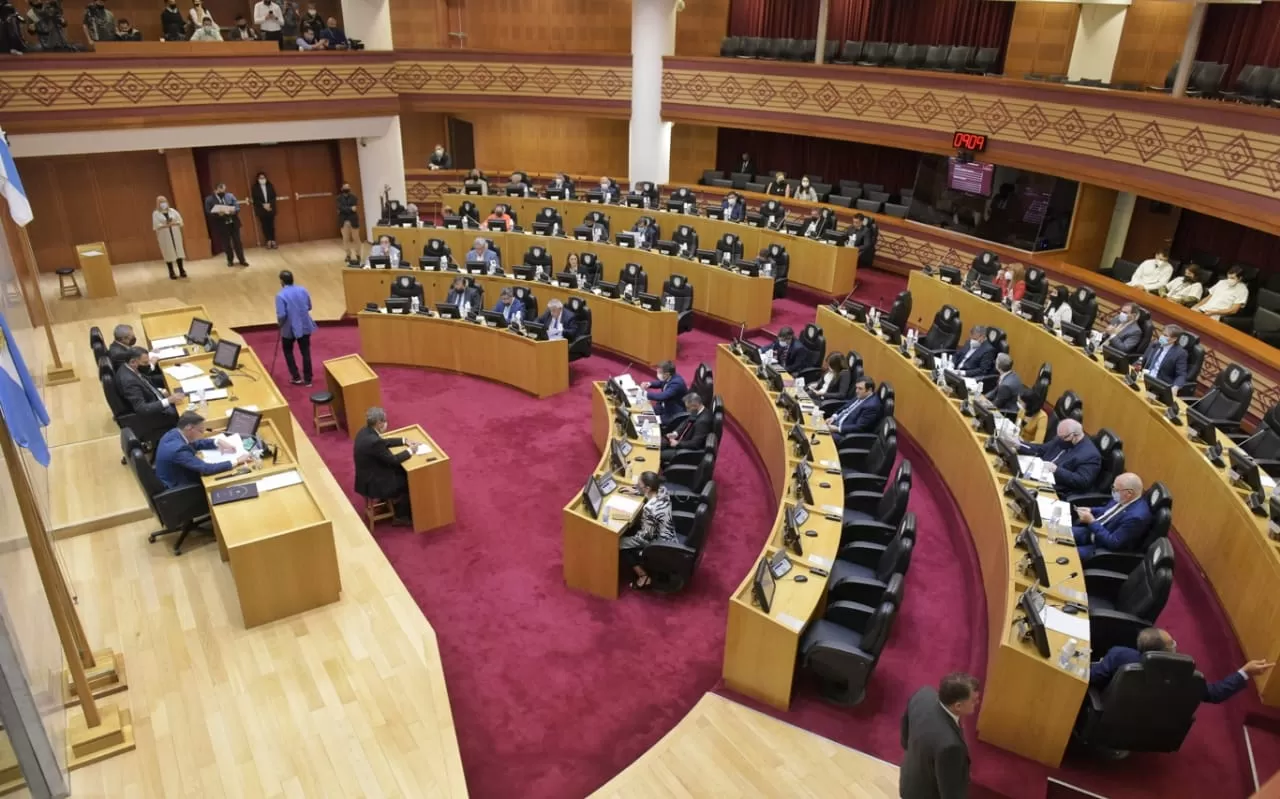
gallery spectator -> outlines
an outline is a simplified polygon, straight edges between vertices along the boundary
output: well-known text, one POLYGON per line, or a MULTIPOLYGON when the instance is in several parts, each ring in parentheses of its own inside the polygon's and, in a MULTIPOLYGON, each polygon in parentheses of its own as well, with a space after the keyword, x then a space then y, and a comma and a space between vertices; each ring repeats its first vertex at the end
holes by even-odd
POLYGON ((262 34, 262 38, 266 40, 280 42, 282 37, 281 33, 284 16, 284 12, 280 5, 273 0, 258 0, 254 7, 254 22, 262 34))
POLYGON ((192 36, 190 41, 201 41, 218 42, 223 41, 220 31, 211 17, 208 17, 192 36))
MULTIPOLYGON (((203 27, 205 19, 213 19, 212 14, 204 8, 203 0, 193 0, 193 5, 188 14, 193 29, 197 30, 203 27)), ((217 26, 215 20, 215 27, 217 26)))
POLYGON ((247 20, 243 14, 236 14, 235 19, 235 25, 228 33, 226 39, 230 41, 255 41, 259 39, 258 31, 248 24, 247 20))
POLYGON ((131 23, 126 19, 117 20, 116 30, 114 36, 114 41, 141 41, 142 39, 140 32, 132 28, 131 23))
POLYGON ((185 41, 187 37, 185 31, 185 18, 178 8, 176 0, 167 0, 166 7, 162 10, 160 18, 163 41, 185 41))
POLYGON ((300 36, 295 40, 298 51, 307 51, 327 49, 327 42, 322 39, 318 40, 311 28, 304 28, 300 36))
POLYGON ((344 50, 349 49, 349 41, 343 29, 339 27, 336 18, 330 16, 326 22, 326 26, 318 32, 318 37, 322 40, 326 41, 328 49, 333 50, 344 50))
POLYGON ((325 26, 325 19, 320 15, 314 2, 307 3, 307 9, 303 14, 300 21, 300 30, 304 32, 309 29, 318 39, 321 31, 325 26))
POLYGON ((113 41, 116 27, 116 21, 113 14, 105 7, 105 0, 91 0, 84 13, 83 20, 83 27, 86 38, 89 42, 113 41))

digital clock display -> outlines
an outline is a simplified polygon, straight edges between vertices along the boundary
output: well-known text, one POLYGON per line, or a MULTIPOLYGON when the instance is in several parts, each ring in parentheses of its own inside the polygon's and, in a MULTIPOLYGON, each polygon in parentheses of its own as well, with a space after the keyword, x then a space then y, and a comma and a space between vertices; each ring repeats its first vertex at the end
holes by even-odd
POLYGON ((953 148, 966 150, 974 152, 983 152, 987 144, 987 135, 957 131, 953 135, 953 148))

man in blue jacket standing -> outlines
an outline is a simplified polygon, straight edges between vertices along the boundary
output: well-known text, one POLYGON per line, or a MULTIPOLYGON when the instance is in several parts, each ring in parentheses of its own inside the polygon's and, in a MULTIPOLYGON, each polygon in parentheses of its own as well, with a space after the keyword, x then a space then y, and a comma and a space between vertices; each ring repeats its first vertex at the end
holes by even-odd
POLYGON ((659 417, 663 430, 668 431, 669 427, 681 416, 685 415, 683 403, 683 399, 688 390, 686 382, 676 371, 675 365, 670 359, 660 363, 657 368, 657 381, 641 383, 641 388, 646 391, 646 396, 659 417))
POLYGON ((311 298, 305 288, 295 285, 292 273, 288 270, 282 270, 279 274, 281 288, 276 297, 276 314, 280 329, 285 358, 291 377, 291 384, 312 386, 313 373, 310 349, 310 335, 318 328, 311 316, 311 298), (294 345, 296 341, 303 362, 301 376, 294 358, 294 345))
MULTIPOLYGON (((1176 643, 1169 633, 1159 628, 1149 627, 1140 632, 1137 639, 1137 649, 1121 646, 1113 646, 1100 661, 1090 667, 1090 687, 1102 690, 1106 687, 1119 669, 1126 665, 1140 662, 1143 652, 1158 651, 1176 653, 1176 643)), ((1202 701, 1216 704, 1224 702, 1244 689, 1249 679, 1270 670, 1275 664, 1262 658, 1248 662, 1236 672, 1217 682, 1211 683, 1206 681, 1205 694, 1202 701)))

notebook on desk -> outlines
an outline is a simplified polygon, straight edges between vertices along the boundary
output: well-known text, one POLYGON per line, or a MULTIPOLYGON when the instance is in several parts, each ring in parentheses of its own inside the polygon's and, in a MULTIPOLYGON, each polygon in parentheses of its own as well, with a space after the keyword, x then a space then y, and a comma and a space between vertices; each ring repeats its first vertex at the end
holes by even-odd
POLYGON ((256 498, 259 494, 257 483, 248 482, 231 486, 215 488, 210 493, 210 504, 215 506, 252 498, 256 498))
POLYGON ((187 341, 185 336, 180 335, 176 336, 152 340, 151 345, 153 350, 157 350, 173 348, 180 348, 186 345, 187 341))

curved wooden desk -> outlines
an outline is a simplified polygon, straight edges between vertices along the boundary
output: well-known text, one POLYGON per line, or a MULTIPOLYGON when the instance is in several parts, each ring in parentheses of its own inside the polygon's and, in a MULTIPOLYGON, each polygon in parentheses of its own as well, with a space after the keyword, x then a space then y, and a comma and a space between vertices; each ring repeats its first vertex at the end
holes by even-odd
MULTIPOLYGON (((294 426, 290 408, 271 376, 251 347, 243 346, 240 351, 238 369, 226 371, 233 383, 227 387, 228 397, 207 402, 205 409, 199 410, 191 400, 178 404, 177 411, 196 410, 212 422, 225 419, 236 406, 256 409, 264 419, 270 420, 290 449, 295 449, 294 426)), ((208 375, 213 367, 214 353, 204 352, 202 347, 195 347, 197 354, 163 362, 162 366, 177 364, 189 364, 199 367, 208 375)), ((165 383, 170 392, 179 387, 181 382, 166 373, 165 383)))
MULTIPOLYGON (((730 598, 723 670, 724 679, 731 689, 785 711, 789 707, 799 644, 806 624, 820 617, 823 608, 827 579, 810 573, 809 565, 829 570, 839 548, 842 522, 825 517, 824 505, 843 511, 844 494, 842 476, 826 474, 824 463, 838 467, 838 454, 833 440, 823 428, 812 445, 814 461, 810 483, 815 505, 807 506, 810 514, 803 528, 817 532, 816 537, 801 536, 802 556, 789 555, 793 563, 792 571, 778 582, 770 613, 765 612, 753 602, 752 585, 759 558, 730 598), (799 573, 809 575, 806 583, 797 583, 791 578, 799 573)), ((717 347, 715 372, 718 390, 726 409, 749 438, 767 470, 779 508, 760 558, 770 558, 783 547, 783 513, 794 503, 792 474, 797 462, 786 437, 792 426, 776 403, 777 397, 756 375, 755 366, 733 354, 726 344, 717 347)), ((812 438, 817 431, 806 425, 805 431, 812 438)))
MULTIPOLYGON (((1071 388, 1084 400, 1087 428, 1111 427, 1125 443, 1126 468, 1141 475, 1146 484, 1162 480, 1173 494, 1176 529, 1211 583, 1248 658, 1276 659, 1280 654, 1280 603, 1274 599, 1280 586, 1280 543, 1268 537, 1267 521, 1252 514, 1243 500, 1248 493, 1232 486, 1226 469, 1217 469, 1204 457, 1203 448, 1188 440, 1186 426, 1175 426, 1166 419, 1162 408, 1147 402, 1144 392, 1133 390, 1101 364, 1039 326, 950 284, 914 272, 909 282, 913 298, 912 323, 926 328, 943 303, 957 307, 965 328, 977 324, 1000 327, 1007 332, 1016 370, 1029 386, 1042 362, 1053 364, 1053 396, 1071 388)), ((1280 680, 1272 671, 1252 681, 1266 704, 1280 707, 1280 680)), ((1230 440, 1220 435, 1220 443, 1229 448, 1230 440)))
MULTIPOLYGON (((416 265, 426 243, 432 238, 439 238, 449 246, 456 260, 465 258, 465 253, 472 248, 475 238, 482 236, 491 240, 500 248, 502 266, 510 274, 514 266, 521 264, 527 249, 536 245, 544 247, 553 258, 553 271, 561 272, 570 253, 595 253, 604 267, 603 281, 614 282, 626 263, 637 263, 645 269, 651 294, 661 294, 662 284, 673 274, 685 274, 694 290, 694 309, 702 314, 751 329, 766 325, 771 317, 774 284, 772 278, 747 276, 721 268, 649 251, 621 247, 610 244, 585 242, 563 237, 534 236, 530 233, 497 233, 476 230, 382 228, 375 228, 375 235, 387 234, 396 236, 407 259, 416 265)), ((533 223, 520 214, 521 222, 530 230, 533 223)))
POLYGON ((540 398, 563 392, 568 389, 568 343, 565 339, 539 342, 511 332, 460 320, 450 320, 420 315, 394 315, 362 311, 358 316, 362 352, 367 362, 423 367, 463 373, 507 384, 540 398))
MULTIPOLYGON (((924 371, 864 327, 824 307, 819 307, 816 322, 823 329, 831 351, 855 350, 862 355, 866 373, 878 381, 893 383, 897 398, 895 416, 944 477, 963 514, 980 560, 988 617, 988 659, 986 685, 977 729, 982 740, 1052 766, 1059 765, 1087 687, 1087 679, 1058 668, 1057 656, 1068 637, 1048 630, 1051 658, 1042 658, 1032 645, 1017 639, 1011 625, 1021 615, 1016 602, 1032 581, 1019 566, 1024 553, 1014 546, 1015 535, 1025 527, 1010 512, 1002 490, 1010 477, 998 473, 982 446, 983 439, 959 411, 959 403, 946 396, 924 371)), ((1086 589, 1076 547, 1054 544, 1038 529, 1052 588, 1045 590, 1048 600, 1080 600, 1086 589), (1069 559, 1065 566, 1055 563, 1063 555, 1069 559)), ((926 601, 948 601, 942 597, 931 597, 926 601)))
MULTIPOLYGON (((500 277, 476 276, 476 281, 485 287, 485 302, 490 309, 494 306, 501 288, 523 286, 532 291, 539 302, 539 311, 544 310, 548 299, 565 301, 575 296, 587 302, 592 314, 592 345, 649 365, 676 359, 677 315, 673 310, 648 311, 637 305, 551 284, 500 277)), ((422 284, 429 308, 445 300, 456 272, 426 272, 415 269, 359 269, 345 268, 342 273, 347 314, 355 315, 363 311, 368 303, 383 304, 390 294, 390 287, 400 275, 410 274, 422 284)))

